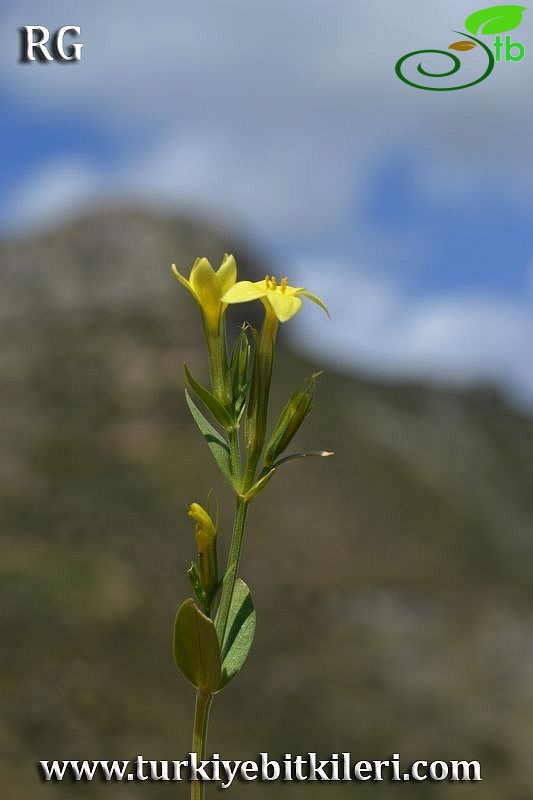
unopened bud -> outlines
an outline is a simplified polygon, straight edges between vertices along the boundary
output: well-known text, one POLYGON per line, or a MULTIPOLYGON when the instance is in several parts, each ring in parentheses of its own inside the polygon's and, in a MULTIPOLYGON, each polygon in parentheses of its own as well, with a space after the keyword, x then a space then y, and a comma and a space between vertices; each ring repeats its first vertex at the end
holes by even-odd
POLYGON ((218 588, 218 572, 216 542, 217 534, 215 525, 209 513, 198 503, 191 503, 187 514, 196 522, 195 538, 199 556, 199 572, 201 587, 205 595, 208 610, 218 588))
POLYGON ((250 350, 250 343, 245 330, 242 329, 235 343, 232 353, 230 365, 230 371, 231 377, 233 402, 235 415, 237 418, 241 411, 246 397, 246 392, 248 381, 250 350))
POLYGON ((316 376, 314 375, 304 381, 300 388, 294 393, 282 411, 270 438, 266 451, 264 461, 265 467, 271 466, 291 442, 307 415, 311 410, 316 380, 316 376))
POLYGON ((207 511, 199 503, 192 503, 189 508, 188 515, 196 522, 195 535, 196 542, 199 553, 205 553, 214 541, 216 537, 216 530, 213 521, 207 511))

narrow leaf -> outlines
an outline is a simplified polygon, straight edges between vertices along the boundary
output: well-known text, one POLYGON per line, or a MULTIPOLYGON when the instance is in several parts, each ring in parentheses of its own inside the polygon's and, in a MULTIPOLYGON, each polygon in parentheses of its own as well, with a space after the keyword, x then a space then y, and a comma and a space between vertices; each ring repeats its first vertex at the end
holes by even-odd
POLYGON ((174 632, 174 659, 178 668, 193 685, 206 692, 213 692, 217 690, 221 675, 221 663, 219 643, 213 621, 203 614, 190 597, 179 608, 176 616, 174 632))
POLYGON ((217 463, 225 477, 231 482, 232 478, 230 467, 230 458, 229 447, 220 434, 203 415, 190 396, 187 390, 185 390, 186 400, 190 411, 200 431, 203 435, 217 463))
POLYGON ((519 26, 522 20, 523 11, 527 8, 516 5, 495 5, 475 12, 468 17, 465 22, 465 26, 468 31, 474 35, 483 34, 489 35, 503 33, 514 29, 519 26))
POLYGON ((290 454, 278 460, 274 466, 277 468, 282 464, 289 461, 309 457, 319 457, 324 458, 329 457, 334 455, 334 452, 322 450, 320 451, 312 451, 296 453, 290 454))
POLYGON ((250 502, 266 485, 269 482, 275 471, 275 467, 270 467, 268 471, 247 491, 243 498, 248 502, 250 502))
POLYGON ((230 415, 216 397, 198 382, 192 376, 186 365, 184 365, 185 374, 191 388, 208 409, 213 414, 215 418, 224 428, 228 428, 232 426, 232 420, 230 415))
POLYGON ((218 689, 222 689, 241 669, 245 662, 250 650, 254 636, 256 624, 256 615, 249 587, 238 577, 235 586, 222 648, 222 660, 221 675, 218 689))

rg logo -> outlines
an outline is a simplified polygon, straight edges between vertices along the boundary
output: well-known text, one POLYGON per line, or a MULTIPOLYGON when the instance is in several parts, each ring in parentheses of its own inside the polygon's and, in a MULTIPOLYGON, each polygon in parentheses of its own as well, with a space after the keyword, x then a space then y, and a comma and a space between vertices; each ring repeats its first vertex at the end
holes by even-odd
POLYGON ((65 37, 79 36, 81 32, 81 27, 72 25, 60 27, 56 32, 51 34, 47 27, 39 25, 24 26, 19 29, 20 35, 20 60, 23 64, 38 61, 44 63, 56 61, 67 62, 79 62, 81 58, 81 51, 83 46, 81 42, 65 44, 65 37))

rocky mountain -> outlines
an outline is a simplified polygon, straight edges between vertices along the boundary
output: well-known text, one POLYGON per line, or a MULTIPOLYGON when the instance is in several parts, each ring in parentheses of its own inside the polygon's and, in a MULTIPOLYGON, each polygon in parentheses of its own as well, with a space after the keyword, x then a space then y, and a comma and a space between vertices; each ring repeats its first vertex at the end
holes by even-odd
MULTIPOLYGON (((35 238, 0 244, 1 411, 0 415, 2 646, 0 665, 3 712, 0 722, 2 793, 6 799, 85 797, 187 797, 187 787, 164 784, 42 785, 36 771, 37 760, 59 758, 179 758, 189 750, 193 692, 175 671, 169 649, 174 611, 188 591, 184 572, 194 552, 186 505, 214 490, 221 500, 221 537, 227 537, 232 512, 228 495, 187 412, 183 398, 183 361, 201 378, 206 370, 196 307, 168 272, 172 260, 187 269, 196 255, 205 254, 217 264, 225 250, 236 254, 241 278, 281 271, 223 228, 192 219, 165 218, 139 211, 107 210, 35 238)), ((485 782, 461 786, 462 798, 525 800, 533 793, 529 746, 533 720, 533 418, 510 408, 494 390, 444 391, 410 383, 394 384, 336 372, 300 356, 282 339, 274 381, 278 406, 308 373, 324 367, 314 410, 298 438, 301 447, 334 449, 336 458, 290 463, 252 507, 242 571, 254 594, 259 620, 252 654, 243 672, 215 702, 209 745, 231 759, 270 754, 350 751, 358 759, 385 758, 398 751, 403 758, 478 759, 485 782)), ((319 798, 323 785, 248 785, 231 789, 234 795, 319 798)), ((412 795, 413 789, 382 784, 331 784, 328 797, 412 795)), ((447 784, 424 785, 424 797, 437 800, 459 790, 447 784)))

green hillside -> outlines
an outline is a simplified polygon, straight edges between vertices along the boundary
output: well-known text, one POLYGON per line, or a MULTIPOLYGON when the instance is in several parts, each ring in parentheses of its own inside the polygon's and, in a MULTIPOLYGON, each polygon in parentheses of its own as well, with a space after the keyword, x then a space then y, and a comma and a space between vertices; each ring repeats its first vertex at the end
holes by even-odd
MULTIPOLYGON (((478 759, 482 765, 484 784, 401 785, 237 784, 229 796, 294 798, 402 797, 526 800, 533 795, 530 763, 533 734, 533 419, 510 408, 494 390, 438 391, 421 385, 388 383, 338 373, 293 352, 283 339, 274 380, 279 404, 303 376, 324 367, 314 411, 299 436, 300 445, 335 450, 336 458, 288 464, 252 506, 242 574, 253 590, 259 618, 250 661, 235 683, 215 701, 209 747, 230 758, 291 753, 351 751, 355 758, 385 758, 398 751, 403 758, 478 759)), ((4 799, 187 797, 187 786, 166 784, 41 784, 35 765, 40 758, 181 758, 189 749, 193 691, 177 673, 171 660, 170 635, 175 609, 188 591, 184 573, 194 552, 187 503, 204 498, 211 487, 221 496, 223 532, 231 517, 227 491, 191 421, 183 399, 183 361, 201 377, 204 359, 196 308, 169 273, 172 260, 187 268, 197 254, 218 261, 225 250, 236 253, 241 277, 265 274, 249 247, 215 226, 135 212, 114 211, 89 217, 48 235, 0 245, 1 299, 0 515, 1 655, 0 780, 4 799)))

